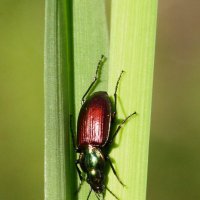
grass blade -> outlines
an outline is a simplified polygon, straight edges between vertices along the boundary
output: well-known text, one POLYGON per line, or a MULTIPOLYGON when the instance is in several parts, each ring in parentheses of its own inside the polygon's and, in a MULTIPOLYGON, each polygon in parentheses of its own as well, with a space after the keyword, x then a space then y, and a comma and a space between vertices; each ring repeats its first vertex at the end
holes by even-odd
MULTIPOLYGON (((154 54, 155 42, 156 22, 157 0, 121 0, 119 1, 112 1, 111 34, 110 55, 108 89, 111 95, 114 93, 114 89, 118 76, 123 69, 126 72, 121 80, 119 90, 119 100, 118 109, 120 118, 124 118, 136 110, 138 114, 134 119, 130 119, 116 139, 116 143, 120 146, 111 152, 111 156, 115 159, 118 173, 120 177, 128 187, 123 188, 116 179, 112 173, 109 174, 109 183, 108 185, 116 195, 123 199, 145 200, 146 196, 147 167, 148 161, 148 150, 150 126, 151 103, 152 93, 154 54)), ((107 199, 115 199, 109 194, 107 194, 107 199)))
POLYGON ((66 1, 62 0, 46 0, 46 6, 45 10, 46 14, 45 19, 45 200, 59 200, 74 199, 74 193, 76 189, 74 176, 75 176, 73 153, 70 147, 69 130, 68 118, 69 118, 70 109, 73 110, 72 101, 73 103, 73 90, 72 77, 73 61, 72 30, 72 2, 69 0, 66 1))
MULTIPOLYGON (((46 9, 46 15, 45 70, 45 169, 45 200, 62 200, 75 198, 74 193, 76 186, 75 172, 73 152, 69 140, 69 114, 74 112, 76 119, 79 111, 81 98, 84 93, 91 82, 95 72, 97 63, 102 53, 109 59, 103 67, 101 74, 101 83, 94 89, 99 90, 107 90, 108 87, 109 94, 113 94, 117 78, 122 69, 127 72, 122 79, 119 89, 119 100, 118 109, 119 117, 123 118, 135 110, 140 114, 134 119, 130 119, 123 132, 124 138, 118 136, 117 144, 120 138, 120 146, 112 151, 111 156, 116 159, 117 165, 117 171, 128 187, 124 190, 110 172, 109 177, 109 188, 122 199, 145 199, 146 191, 147 166, 148 148, 152 86, 153 74, 153 63, 155 40, 156 14, 157 4, 156 0, 142 1, 136 0, 112 1, 111 39, 110 50, 108 40, 108 29, 104 1, 77 0, 73 0, 73 37, 72 36, 72 1, 65 1, 47 0, 46 9), (73 59, 72 52, 74 52, 74 64, 73 59), (75 95, 75 108, 73 98, 75 95), (74 67, 74 78, 73 75, 73 65, 74 67), (127 160, 123 159, 126 155, 127 160), (74 46, 71 39, 73 38, 74 46)), ((79 197, 81 199, 86 199, 90 188, 85 184, 81 190, 79 197)), ((107 193, 107 199, 113 198, 107 193)), ((95 194, 89 199, 96 199, 95 194)))
MULTIPOLYGON (((106 15, 104 0, 74 0, 73 12, 74 24, 74 75, 75 97, 75 105, 76 119, 81 105, 81 99, 84 93, 92 81, 94 77, 97 64, 102 54, 108 57, 108 31, 106 15)), ((108 64, 108 62, 106 62, 101 71, 101 81, 94 90, 107 90, 108 64)), ((86 199, 89 192, 89 186, 85 183, 82 187, 78 197, 81 199, 86 199)), ((92 193, 90 199, 90 200, 94 199, 96 200, 96 196, 92 193)))

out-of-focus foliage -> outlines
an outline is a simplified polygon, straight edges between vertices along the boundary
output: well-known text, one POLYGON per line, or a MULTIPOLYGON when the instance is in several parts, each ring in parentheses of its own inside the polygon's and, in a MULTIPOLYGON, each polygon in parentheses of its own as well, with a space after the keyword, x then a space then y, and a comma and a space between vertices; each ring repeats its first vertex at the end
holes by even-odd
POLYGON ((43 39, 44 17, 44 2, 38 0, 34 1, 0 0, 0 36, 1 40, 0 51, 0 89, 1 93, 0 98, 0 200, 43 200, 43 139, 44 138, 43 121, 43 39))
POLYGON ((200 29, 199 22, 200 14, 199 9, 200 5, 200 1, 176 0, 171 0, 167 1, 159 1, 157 38, 156 58, 154 78, 153 105, 152 115, 149 164, 147 200, 175 200, 200 199, 200 193, 199 189, 200 181, 200 159, 199 155, 200 149, 200 128, 199 124, 200 118, 200 44, 200 29))

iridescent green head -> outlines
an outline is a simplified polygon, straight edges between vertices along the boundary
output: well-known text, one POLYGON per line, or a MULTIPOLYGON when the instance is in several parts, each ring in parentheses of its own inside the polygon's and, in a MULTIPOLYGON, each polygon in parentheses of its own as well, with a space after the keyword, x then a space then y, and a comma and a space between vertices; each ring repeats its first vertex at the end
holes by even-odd
POLYGON ((93 190, 97 193, 103 193, 105 189, 104 180, 104 176, 103 172, 97 169, 93 169, 87 173, 87 181, 90 185, 93 190))
POLYGON ((97 147, 93 147, 95 146, 87 145, 83 150, 81 154, 80 152, 79 162, 80 160, 80 165, 82 169, 87 175, 87 181, 90 185, 92 189, 93 190, 97 193, 101 193, 104 191, 105 187, 104 173, 105 163, 105 159, 101 151, 102 150, 97 147))

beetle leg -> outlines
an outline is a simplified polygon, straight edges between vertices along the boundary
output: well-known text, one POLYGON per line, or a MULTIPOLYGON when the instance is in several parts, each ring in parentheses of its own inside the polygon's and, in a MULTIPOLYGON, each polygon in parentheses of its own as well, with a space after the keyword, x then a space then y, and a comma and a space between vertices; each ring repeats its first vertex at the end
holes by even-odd
POLYGON ((91 188, 87 197, 87 200, 89 200, 90 194, 91 196, 92 189, 93 188, 91 188))
POLYGON ((82 177, 82 173, 78 166, 79 162, 79 160, 77 160, 76 163, 76 167, 79 177, 80 181, 83 182, 84 180, 83 175, 82 177))
POLYGON ((75 135, 74 131, 72 127, 73 127, 72 118, 73 117, 71 113, 70 116, 70 129, 72 138, 72 142, 75 152, 77 152, 76 144, 75 139, 75 135))
POLYGON ((84 181, 85 181, 82 175, 81 171, 78 166, 79 162, 77 159, 76 164, 76 168, 79 176, 80 182, 79 186, 76 192, 76 194, 79 192, 84 181))
POLYGON ((107 156, 106 159, 109 163, 112 170, 114 174, 122 186, 124 186, 126 185, 122 182, 117 174, 115 169, 111 161, 109 156, 107 156))
POLYGON ((131 114, 122 121, 122 122, 117 128, 115 132, 112 136, 112 137, 108 142, 107 144, 110 145, 112 144, 114 139, 122 127, 124 123, 125 124, 130 117, 133 117, 131 116, 138 114, 135 112, 131 114))
POLYGON ((84 181, 82 181, 79 185, 79 186, 75 194, 78 194, 84 181))
POLYGON ((117 112, 117 93, 118 87, 121 77, 124 72, 123 70, 122 70, 118 79, 115 87, 114 98, 114 106, 113 117, 112 115, 113 119, 115 119, 117 112))
POLYGON ((88 94, 90 90, 94 85, 98 79, 99 69, 103 64, 104 63, 106 58, 104 57, 106 56, 102 55, 100 60, 99 61, 96 69, 96 73, 94 79, 85 93, 82 98, 82 100, 81 104, 83 105, 84 101, 85 103, 85 98, 88 94))

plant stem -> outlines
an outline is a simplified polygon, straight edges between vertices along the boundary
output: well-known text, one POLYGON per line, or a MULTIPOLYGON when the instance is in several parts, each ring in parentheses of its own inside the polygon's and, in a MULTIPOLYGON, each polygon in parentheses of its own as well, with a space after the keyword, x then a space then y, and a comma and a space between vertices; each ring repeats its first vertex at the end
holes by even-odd
MULTIPOLYGON (((111 152, 111 157, 113 157, 116 162, 116 167, 120 177, 127 187, 123 188, 115 178, 112 173, 109 173, 109 181, 108 185, 113 192, 123 200, 124 199, 144 200, 146 196, 147 168, 148 160, 148 153, 150 126, 151 105, 152 97, 153 72, 155 44, 156 22, 157 4, 157 0, 121 0, 117 1, 112 1, 111 32, 110 55, 108 87, 109 94, 113 94, 116 82, 121 70, 125 71, 124 75, 120 83, 118 95, 119 101, 118 108, 119 118, 124 118, 135 111, 139 114, 136 117, 129 120, 121 132, 116 139, 116 143, 120 145, 111 152)), ((106 199, 115 199, 107 193, 106 199)))
POLYGON ((59 200, 74 199, 74 193, 76 189, 76 182, 74 178, 76 175, 74 165, 74 154, 72 151, 69 133, 69 113, 73 111, 73 55, 72 32, 72 4, 71 0, 63 1, 65 0, 46 0, 45 17, 45 76, 45 81, 44 85, 45 89, 45 200, 59 200))

